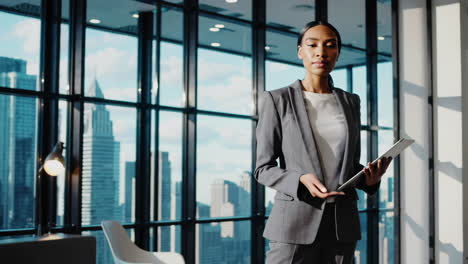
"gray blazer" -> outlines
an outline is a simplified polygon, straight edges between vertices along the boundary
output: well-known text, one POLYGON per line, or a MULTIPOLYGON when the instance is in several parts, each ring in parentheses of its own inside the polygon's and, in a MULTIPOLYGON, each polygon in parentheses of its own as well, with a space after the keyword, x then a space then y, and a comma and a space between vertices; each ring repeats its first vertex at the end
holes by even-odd
MULTIPOLYGON (((258 182, 276 190, 275 201, 264 231, 264 237, 279 242, 299 244, 311 244, 315 239, 321 220, 325 200, 312 196, 303 184, 299 180, 300 176, 307 173, 313 173, 324 183, 324 178, 318 152, 306 110, 300 80, 296 81, 287 87, 263 93, 260 103, 259 119, 256 130, 257 148, 256 167, 254 175, 258 182), (277 158, 281 162, 278 168, 277 158)), ((346 117, 348 134, 345 146, 343 165, 341 170, 339 184, 343 183, 364 167, 359 163, 360 157, 360 100, 358 95, 352 94, 337 88, 333 88, 333 92, 346 117)), ((359 199, 354 188, 347 191, 345 196, 337 196, 335 201, 337 238, 341 241, 355 241, 361 239, 361 232, 356 200, 359 199)), ((362 182, 356 186, 370 194, 376 193, 380 184, 368 187, 362 182)))

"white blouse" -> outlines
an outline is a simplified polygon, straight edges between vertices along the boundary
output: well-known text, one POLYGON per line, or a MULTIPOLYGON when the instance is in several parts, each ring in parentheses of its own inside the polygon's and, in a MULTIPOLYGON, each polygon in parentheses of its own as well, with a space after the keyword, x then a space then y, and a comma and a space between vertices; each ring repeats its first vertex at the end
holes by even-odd
MULTIPOLYGON (((307 91, 303 91, 306 107, 310 123, 318 150, 324 176, 324 183, 328 192, 337 190, 342 165, 347 135, 346 119, 333 93, 322 94, 307 91)), ((333 202, 335 197, 329 197, 326 202, 333 202)))

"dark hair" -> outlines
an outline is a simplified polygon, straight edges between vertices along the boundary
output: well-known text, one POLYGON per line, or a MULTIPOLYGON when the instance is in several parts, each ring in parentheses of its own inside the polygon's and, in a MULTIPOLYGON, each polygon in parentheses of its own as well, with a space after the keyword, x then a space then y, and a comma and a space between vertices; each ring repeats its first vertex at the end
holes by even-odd
POLYGON ((304 34, 311 28, 319 25, 323 25, 326 26, 333 31, 337 38, 338 44, 337 42, 339 54, 341 52, 341 48, 342 44, 340 33, 338 31, 334 26, 327 22, 323 21, 312 21, 308 23, 307 23, 300 32, 298 38, 297 42, 297 46, 299 46, 301 45, 304 34))
MULTIPOLYGON (((302 29, 299 34, 297 42, 297 48, 301 45, 304 34, 311 28, 319 25, 323 25, 328 27, 329 29, 333 31, 337 38, 338 54, 342 53, 341 52, 341 48, 342 44, 341 37, 338 31, 334 26, 327 22, 318 20, 320 21, 312 21, 307 23, 302 29)), ((328 83, 330 87, 330 88, 334 87, 334 83, 332 78, 330 74, 328 77, 328 83)))

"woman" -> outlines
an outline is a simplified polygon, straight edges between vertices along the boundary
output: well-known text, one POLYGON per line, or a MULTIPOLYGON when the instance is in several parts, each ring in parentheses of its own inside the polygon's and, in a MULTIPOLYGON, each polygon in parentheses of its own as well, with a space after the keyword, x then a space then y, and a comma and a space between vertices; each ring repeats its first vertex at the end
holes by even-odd
POLYGON ((392 160, 381 159, 375 167, 370 164, 365 168, 360 163, 360 97, 332 86, 333 82, 329 74, 334 68, 341 49, 341 38, 337 30, 327 22, 314 21, 307 24, 302 30, 298 38, 298 56, 303 62, 306 72, 304 79, 296 81, 287 87, 263 93, 257 129, 257 157, 255 175, 258 182, 276 190, 275 202, 264 231, 264 236, 270 240, 270 249, 267 253, 267 264, 282 263, 352 263, 356 243, 360 238, 360 226, 356 200, 359 198, 354 188, 341 192, 335 191, 339 186, 362 169, 366 177, 356 186, 371 195, 378 191, 381 178, 392 160), (277 158, 281 166, 277 166, 277 158))

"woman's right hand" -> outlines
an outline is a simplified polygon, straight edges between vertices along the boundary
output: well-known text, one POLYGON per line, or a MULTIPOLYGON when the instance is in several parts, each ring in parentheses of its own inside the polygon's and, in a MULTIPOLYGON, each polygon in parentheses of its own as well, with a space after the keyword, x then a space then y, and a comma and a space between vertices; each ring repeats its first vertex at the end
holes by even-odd
POLYGON ((325 187, 315 175, 311 173, 308 173, 301 176, 300 177, 300 181, 309 191, 313 197, 319 197, 323 199, 325 199, 328 197, 336 195, 343 195, 346 193, 342 192, 335 192, 337 191, 328 192, 326 188, 325 187))

